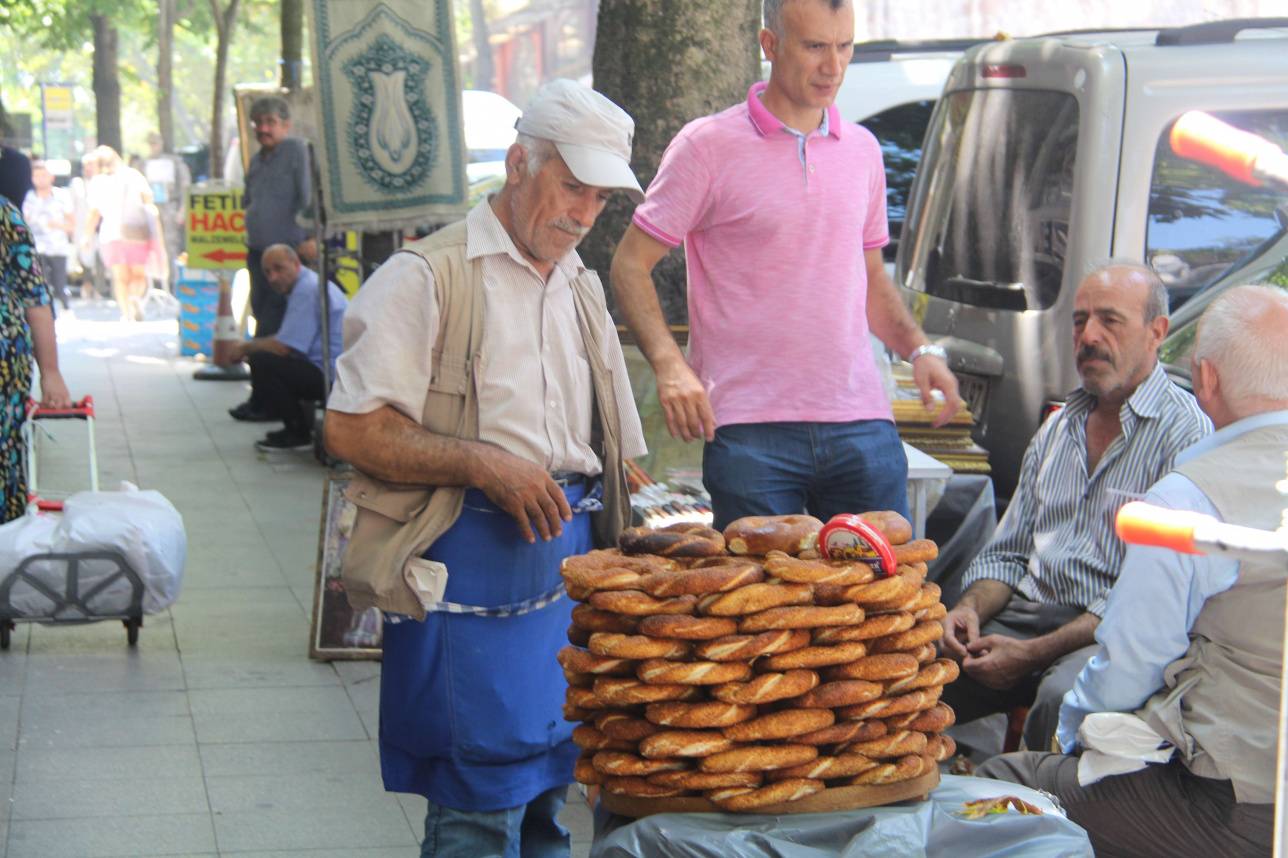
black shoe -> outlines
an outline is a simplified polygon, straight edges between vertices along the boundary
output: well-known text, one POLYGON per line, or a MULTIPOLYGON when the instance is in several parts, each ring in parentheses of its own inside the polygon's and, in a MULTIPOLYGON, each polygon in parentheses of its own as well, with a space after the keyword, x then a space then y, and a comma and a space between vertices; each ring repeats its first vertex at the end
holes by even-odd
POLYGON ((300 433, 287 429, 283 429, 267 433, 266 437, 255 443, 256 448, 262 451, 307 450, 313 447, 313 439, 310 433, 300 433))
POLYGON ((233 419, 245 422, 274 422, 275 418, 254 405, 248 400, 229 410, 228 412, 233 419))

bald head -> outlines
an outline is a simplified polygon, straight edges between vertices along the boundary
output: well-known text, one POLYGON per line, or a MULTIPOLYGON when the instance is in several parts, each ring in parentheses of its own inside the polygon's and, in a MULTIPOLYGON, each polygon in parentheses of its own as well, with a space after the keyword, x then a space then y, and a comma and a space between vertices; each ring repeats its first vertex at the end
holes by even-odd
POLYGON ((270 285, 275 291, 284 294, 289 294, 299 276, 301 265, 299 258, 294 249, 284 244, 275 244, 267 248, 263 253, 261 259, 261 266, 270 285))
POLYGON ((1199 321, 1191 368, 1196 397, 1218 428, 1236 420, 1268 411, 1288 409, 1288 297, 1284 289, 1270 286, 1248 285, 1230 289, 1212 302, 1199 321))

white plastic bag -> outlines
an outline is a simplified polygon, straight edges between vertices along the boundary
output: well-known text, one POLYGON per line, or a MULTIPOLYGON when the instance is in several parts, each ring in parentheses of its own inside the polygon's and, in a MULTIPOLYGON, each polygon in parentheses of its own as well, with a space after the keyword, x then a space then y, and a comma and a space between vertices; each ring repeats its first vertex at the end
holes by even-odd
MULTIPOLYGON (((79 492, 67 498, 55 538, 56 551, 70 553, 97 551, 118 551, 144 582, 143 611, 148 614, 159 612, 174 602, 179 595, 186 559, 186 536, 181 515, 163 495, 153 490, 141 490, 129 483, 122 483, 122 490, 115 492, 79 492)), ((82 593, 116 567, 114 563, 95 560, 81 562, 82 593)), ((129 586, 120 581, 109 588, 108 593, 129 592, 129 586)), ((122 611, 123 607, 104 608, 96 600, 92 604, 96 611, 122 611)))
MULTIPOLYGON (((34 556, 53 552, 58 521, 55 516, 37 512, 33 505, 26 514, 0 526, 0 580, 15 572, 24 560, 34 556)), ((9 595, 9 603, 21 616, 48 616, 56 604, 28 582, 20 579, 13 582, 9 595)), ((66 565, 50 561, 35 561, 25 571, 57 593, 63 593, 66 565)))

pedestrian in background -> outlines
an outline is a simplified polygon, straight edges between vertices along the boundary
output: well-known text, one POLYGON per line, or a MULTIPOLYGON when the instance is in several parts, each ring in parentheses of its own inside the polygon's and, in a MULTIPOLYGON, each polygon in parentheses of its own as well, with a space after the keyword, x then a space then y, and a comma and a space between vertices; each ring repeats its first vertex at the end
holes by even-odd
POLYGON ((156 232, 156 215, 151 190, 142 174, 124 163, 118 153, 109 146, 100 146, 95 150, 98 172, 90 183, 88 233, 98 232, 98 245, 104 261, 111 271, 112 289, 122 321, 142 320, 141 302, 148 289, 147 266, 149 255, 153 253, 153 239, 160 240, 156 232))
POLYGON ((23 215, 34 238, 41 269, 53 297, 61 301, 64 309, 69 309, 69 295, 67 282, 68 258, 73 251, 71 240, 75 225, 74 205, 68 190, 54 186, 54 177, 43 160, 37 159, 32 163, 33 189, 27 195, 22 206, 23 215))

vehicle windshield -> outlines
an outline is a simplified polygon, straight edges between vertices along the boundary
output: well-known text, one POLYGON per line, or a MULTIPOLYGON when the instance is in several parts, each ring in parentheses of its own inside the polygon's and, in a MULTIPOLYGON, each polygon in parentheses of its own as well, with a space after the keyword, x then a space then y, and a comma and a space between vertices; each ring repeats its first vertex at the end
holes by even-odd
POLYGON ((926 164, 932 167, 919 186, 920 203, 905 230, 904 243, 910 243, 905 270, 924 272, 924 284, 906 284, 945 299, 999 309, 1021 310, 1047 308, 1057 300, 1063 280, 1076 160, 1079 115, 1077 101, 1071 94, 1051 91, 990 89, 958 91, 945 95, 927 138, 926 164))

